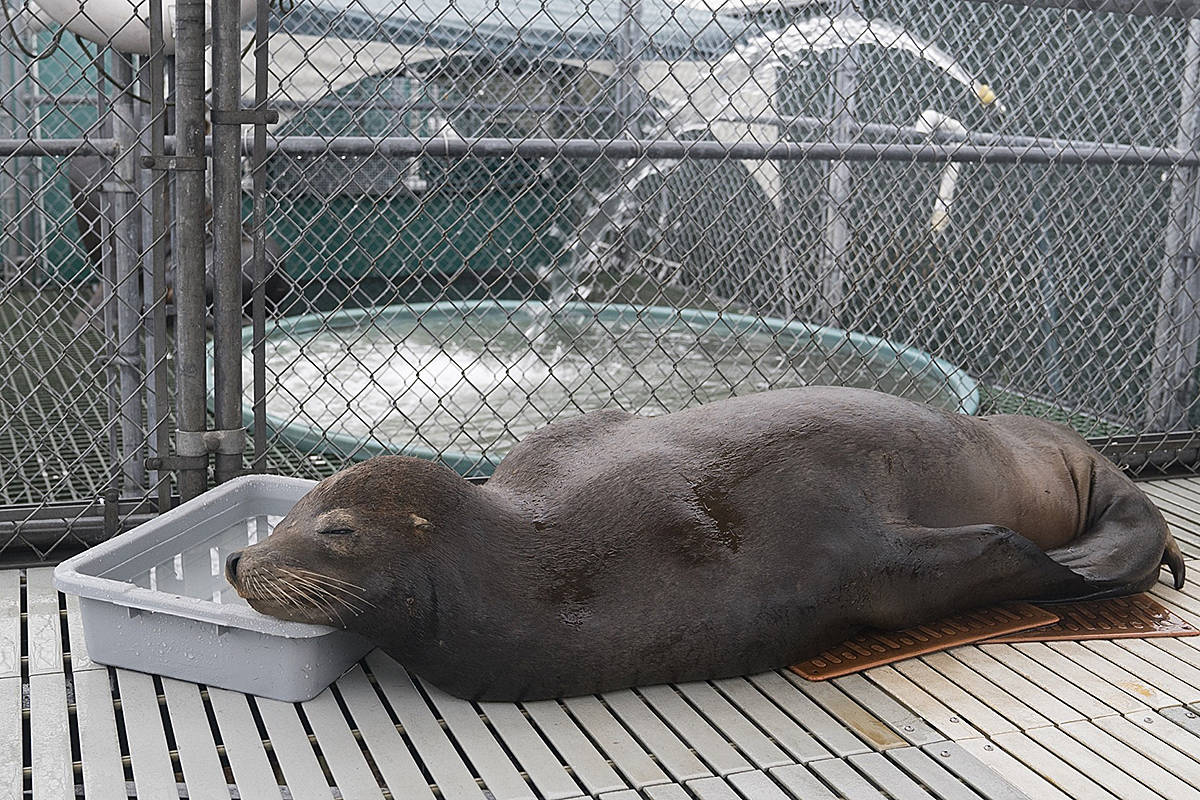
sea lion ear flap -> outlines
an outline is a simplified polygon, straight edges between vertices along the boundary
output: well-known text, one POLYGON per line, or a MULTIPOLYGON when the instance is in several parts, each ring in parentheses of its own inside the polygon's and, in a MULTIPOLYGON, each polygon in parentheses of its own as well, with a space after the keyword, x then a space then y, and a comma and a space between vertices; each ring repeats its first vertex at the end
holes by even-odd
POLYGON ((433 524, 424 518, 414 514, 410 514, 410 520, 415 531, 423 534, 432 532, 434 528, 433 524))

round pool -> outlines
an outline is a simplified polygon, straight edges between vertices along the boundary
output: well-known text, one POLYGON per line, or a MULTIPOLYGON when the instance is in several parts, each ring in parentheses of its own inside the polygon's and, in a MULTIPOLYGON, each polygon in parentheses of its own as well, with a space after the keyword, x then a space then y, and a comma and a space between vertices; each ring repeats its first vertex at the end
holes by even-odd
MULTIPOLYGON (((281 319, 268 329, 266 348, 268 428, 297 449, 358 460, 386 452, 438 458, 465 475, 487 475, 519 439, 553 419, 603 408, 620 408, 642 414, 666 413, 709 401, 773 388, 828 384, 874 388, 972 415, 979 407, 978 384, 959 368, 919 350, 867 335, 803 323, 690 309, 568 303, 553 314, 544 302, 487 300, 392 306, 281 319)), ((245 421, 252 423, 250 328, 244 330, 245 421)))

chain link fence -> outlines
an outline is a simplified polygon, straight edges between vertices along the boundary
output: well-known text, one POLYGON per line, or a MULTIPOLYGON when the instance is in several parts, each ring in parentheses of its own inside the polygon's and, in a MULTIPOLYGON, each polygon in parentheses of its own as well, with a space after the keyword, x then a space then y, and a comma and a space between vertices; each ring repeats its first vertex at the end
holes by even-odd
POLYGON ((1036 3, 874 0, 306 0, 267 7, 233 0, 133 6, 123 0, 0 0, 0 463, 0 554, 40 560, 95 541, 247 468, 316 478, 378 452, 433 457, 482 480, 520 437, 556 418, 612 406, 652 415, 765 388, 830 383, 879 388, 967 414, 1025 412, 1065 421, 1134 470, 1192 469, 1197 461, 1200 207, 1200 25, 1195 2, 1036 3))

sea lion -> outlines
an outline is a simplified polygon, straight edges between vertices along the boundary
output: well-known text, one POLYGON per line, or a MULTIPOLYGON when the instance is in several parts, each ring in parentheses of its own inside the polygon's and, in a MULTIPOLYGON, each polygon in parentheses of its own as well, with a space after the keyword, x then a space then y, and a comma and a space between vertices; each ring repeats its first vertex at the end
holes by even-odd
POLYGON ((591 693, 640 684, 719 678, 777 668, 801 660, 867 626, 896 630, 954 612, 1007 600, 1065 600, 1137 592, 1151 587, 1165 562, 1182 585, 1185 565, 1161 514, 1133 482, 1064 425, 1021 416, 967 417, 873 391, 811 386, 744 396, 653 418, 604 410, 553 423, 529 436, 506 456, 487 485, 473 485, 442 465, 400 455, 372 459, 327 478, 299 501, 268 539, 229 556, 226 577, 255 609, 281 618, 345 626, 367 637, 426 680, 462 698, 511 701, 591 693))

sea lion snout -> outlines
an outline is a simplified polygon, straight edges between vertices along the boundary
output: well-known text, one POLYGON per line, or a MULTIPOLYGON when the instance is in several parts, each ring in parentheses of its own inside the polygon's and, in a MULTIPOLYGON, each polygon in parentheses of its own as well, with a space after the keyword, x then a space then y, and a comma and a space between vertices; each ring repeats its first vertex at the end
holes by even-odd
POLYGON ((237 583, 237 567, 242 555, 242 551, 238 550, 228 555, 225 562, 225 575, 230 584, 236 587, 237 583))

